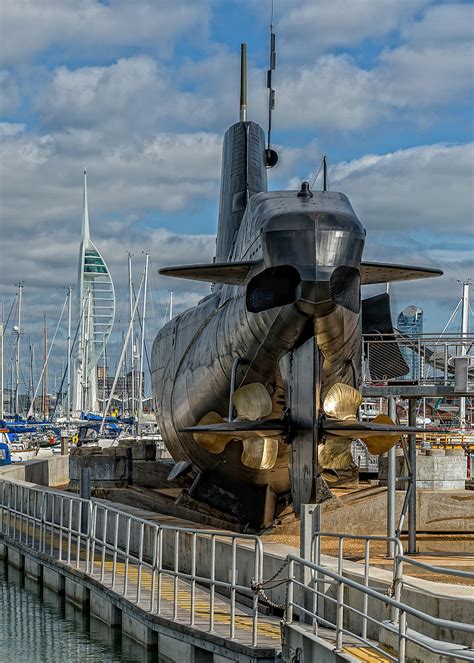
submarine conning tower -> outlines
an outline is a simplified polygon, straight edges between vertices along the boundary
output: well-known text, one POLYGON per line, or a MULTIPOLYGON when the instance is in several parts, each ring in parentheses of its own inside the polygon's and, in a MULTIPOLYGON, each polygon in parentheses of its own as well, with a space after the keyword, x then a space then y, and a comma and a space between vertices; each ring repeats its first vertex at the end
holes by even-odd
POLYGON ((241 223, 250 196, 254 194, 267 191, 265 136, 263 129, 256 123, 247 120, 247 81, 246 44, 241 44, 240 110, 240 121, 230 127, 225 134, 222 155, 220 200, 219 217, 216 244, 216 262, 227 262, 241 223))
POLYGON ((248 200, 253 194, 267 191, 267 175, 265 163, 265 135, 263 130, 257 123, 244 121, 236 123, 228 129, 225 135, 223 147, 220 202, 216 252, 216 262, 226 262, 228 258, 243 217, 248 200))

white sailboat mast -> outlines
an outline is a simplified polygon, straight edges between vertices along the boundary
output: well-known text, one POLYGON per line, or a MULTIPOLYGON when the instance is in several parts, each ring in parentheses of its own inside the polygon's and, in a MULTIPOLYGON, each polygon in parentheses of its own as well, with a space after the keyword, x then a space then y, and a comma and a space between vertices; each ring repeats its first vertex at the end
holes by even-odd
POLYGON ((129 287, 130 320, 129 318, 130 330, 130 351, 131 373, 131 404, 129 407, 129 414, 134 417, 135 413, 135 357, 134 334, 134 317, 133 312, 134 308, 132 274, 132 254, 128 252, 128 265, 129 287))
POLYGON ((72 359, 71 354, 71 341, 72 319, 72 288, 73 287, 69 286, 68 291, 68 318, 67 341, 67 418, 69 422, 71 412, 71 363, 72 359))
MULTIPOLYGON (((139 384, 139 416, 143 415, 143 382, 144 362, 145 340, 145 323, 146 317, 147 295, 148 270, 149 260, 149 254, 145 253, 145 260, 144 283, 143 296, 142 317, 141 334, 140 361, 139 384)), ((138 420, 136 425, 139 425, 138 420)))
POLYGON ((14 328, 17 335, 16 346, 15 375, 15 414, 19 414, 19 399, 20 365, 20 347, 21 325, 22 321, 21 317, 22 309, 22 295, 23 285, 20 281, 18 285, 18 296, 17 319, 17 324, 14 328))

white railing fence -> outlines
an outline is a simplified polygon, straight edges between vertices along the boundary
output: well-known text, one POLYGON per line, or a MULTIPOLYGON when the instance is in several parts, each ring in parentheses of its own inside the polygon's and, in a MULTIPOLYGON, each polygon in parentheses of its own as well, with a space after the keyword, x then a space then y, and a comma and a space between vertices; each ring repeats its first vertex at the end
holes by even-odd
MULTIPOLYGON (((107 584, 113 591, 154 614, 202 628, 207 619, 207 629, 213 633, 222 603, 218 598, 228 596, 228 636, 233 639, 236 634, 236 602, 245 595, 249 604, 248 615, 252 625, 252 646, 258 646, 259 589, 269 584, 263 578, 263 545, 258 536, 171 526, 145 520, 101 502, 85 500, 67 493, 33 487, 19 482, 0 481, 0 534, 85 573, 107 584)), ((332 628, 338 652, 353 638, 395 661, 405 663, 407 643, 412 643, 431 653, 446 655, 446 650, 438 648, 435 640, 425 636, 426 628, 418 628, 419 623, 451 635, 449 642, 471 641, 474 634, 473 624, 439 618, 410 606, 402 597, 405 582, 410 585, 414 579, 403 575, 403 565, 410 564, 432 573, 451 575, 473 580, 474 573, 432 566, 404 555, 401 541, 394 537, 393 581, 387 592, 386 581, 375 579, 371 567, 372 546, 375 541, 388 542, 388 537, 351 535, 318 531, 313 537, 311 560, 305 560, 293 555, 288 556, 280 569, 287 571, 277 583, 286 585, 284 623, 303 622, 317 635, 319 627, 332 628), (325 538, 337 541, 338 554, 332 569, 322 562, 321 543, 325 538), (346 541, 359 542, 357 557, 362 560, 356 573, 346 554, 346 541), (393 644, 388 652, 384 644, 384 632, 393 644)), ((454 644, 457 660, 474 660, 472 649, 454 644)))
POLYGON ((152 613, 183 622, 183 604, 188 610, 188 601, 180 602, 179 594, 184 590, 180 581, 185 582, 189 600, 189 609, 184 621, 193 627, 197 621, 208 620, 208 630, 213 633, 217 614, 216 593, 229 597, 229 637, 234 639, 236 627, 236 602, 239 595, 248 596, 252 623, 252 646, 258 645, 258 594, 240 579, 237 558, 238 543, 244 543, 246 556, 251 556, 251 572, 255 583, 261 584, 263 571, 263 546, 258 536, 171 526, 148 521, 101 503, 81 499, 77 496, 34 488, 13 482, 0 482, 0 533, 29 547, 79 569, 103 582, 107 580, 113 591, 133 602, 139 603, 152 613), (208 604, 203 611, 202 599, 197 601, 197 588, 206 592, 208 604), (166 601, 162 598, 166 588, 166 601))
MULTIPOLYGON (((311 624, 313 632, 316 636, 320 626, 335 630, 336 652, 342 652, 349 639, 352 644, 354 639, 376 651, 382 656, 399 663, 404 663, 407 659, 407 644, 411 643, 430 653, 450 657, 445 648, 437 646, 436 641, 423 637, 418 633, 407 627, 407 616, 420 619, 434 626, 455 632, 474 634, 474 626, 470 624, 434 617, 397 600, 378 590, 353 580, 327 568, 296 556, 289 554, 289 580, 287 596, 286 619, 287 624, 299 621, 311 624), (375 639, 369 639, 356 629, 348 626, 350 615, 355 615, 364 623, 372 624, 376 629, 379 636, 375 639), (360 609, 356 605, 363 605, 366 597, 381 605, 381 609, 386 615, 384 619, 373 617, 375 611, 360 609), (333 604, 335 608, 333 617, 323 616, 317 611, 317 598, 333 604), (301 601, 295 600, 295 594, 308 591, 315 597, 313 607, 304 606, 301 601), (310 571, 312 580, 309 586, 300 581, 306 569, 310 571), (393 644, 388 648, 377 643, 391 638, 393 644), (347 596, 350 591, 360 599, 356 602, 353 595, 349 604, 347 596), (326 590, 328 585, 334 586, 334 595, 329 595, 326 590), (390 638, 384 638, 383 632, 387 633, 390 638)), ((454 646, 456 660, 473 660, 473 650, 454 646)))
POLYGON ((425 384, 453 385, 455 381, 455 371, 453 360, 462 355, 471 356, 473 361, 469 370, 470 380, 474 378, 474 335, 467 335, 437 336, 430 334, 421 334, 413 338, 396 332, 395 334, 365 334, 362 339, 363 351, 363 375, 365 384, 377 383, 381 381, 414 382, 425 384), (404 373, 403 366, 410 368, 409 372, 404 375, 396 374, 399 372, 404 373))

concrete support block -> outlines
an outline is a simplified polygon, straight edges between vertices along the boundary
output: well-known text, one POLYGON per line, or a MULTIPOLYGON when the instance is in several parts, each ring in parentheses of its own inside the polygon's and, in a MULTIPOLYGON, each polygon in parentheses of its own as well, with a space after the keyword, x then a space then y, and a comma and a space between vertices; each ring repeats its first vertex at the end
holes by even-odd
POLYGON ((24 567, 24 555, 17 550, 11 547, 8 551, 8 564, 21 571, 23 571, 24 567))
POLYGON ((39 562, 28 557, 25 557, 24 568, 25 575, 37 581, 41 582, 42 577, 43 565, 39 562))
MULTIPOLYGON (((109 648, 116 649, 116 647, 121 645, 122 636, 120 628, 112 628, 102 620, 91 614, 90 615, 89 627, 91 637, 96 640, 105 645, 109 648)), ((132 660, 129 656, 123 651, 125 661, 126 660, 132 660)), ((137 658, 136 660, 142 661, 142 658, 137 658)))
POLYGON ((65 578, 62 574, 55 570, 45 566, 43 569, 43 585, 59 595, 64 595, 65 591, 65 578))
POLYGON ((37 596, 41 596, 41 584, 38 579, 33 578, 25 576, 24 579, 24 588, 29 592, 37 596))
POLYGON ((0 543, 0 559, 7 559, 7 548, 6 544, 2 543, 0 543))
POLYGON ((120 626, 122 622, 122 611, 114 605, 105 595, 91 590, 90 593, 90 614, 110 626, 120 626))
POLYGON ((42 600, 45 605, 57 611, 61 611, 64 599, 64 595, 59 594, 55 591, 47 587, 43 583, 42 594, 42 600))
POLYGON ((124 612, 122 615, 122 632, 128 636, 131 639, 139 643, 147 649, 150 649, 157 646, 158 638, 158 634, 141 621, 124 612))
POLYGON ((65 578, 65 592, 66 600, 81 609, 87 609, 90 601, 90 593, 89 589, 80 583, 69 578, 65 578))
MULTIPOLYGON (((197 646, 192 646, 193 652, 192 651, 193 658, 193 663, 214 663, 215 659, 213 653, 210 651, 197 646)), ((229 661, 229 659, 224 659, 224 661, 229 661)))
POLYGON ((180 661, 182 663, 193 663, 193 647, 191 644, 185 643, 166 635, 160 633, 158 643, 158 653, 160 658, 163 657, 166 661, 166 657, 172 660, 180 661))

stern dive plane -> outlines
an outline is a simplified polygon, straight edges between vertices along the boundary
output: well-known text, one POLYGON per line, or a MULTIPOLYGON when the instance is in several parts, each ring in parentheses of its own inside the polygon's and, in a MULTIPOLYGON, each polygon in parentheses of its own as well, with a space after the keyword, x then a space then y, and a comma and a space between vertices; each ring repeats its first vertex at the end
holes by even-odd
MULTIPOLYGON (((362 330, 366 333, 393 334, 388 293, 361 302, 361 285, 441 276, 439 269, 363 261, 366 232, 345 194, 328 190, 314 191, 304 181, 299 191, 267 191, 267 170, 279 159, 269 143, 274 96, 270 78, 275 67, 275 38, 272 30, 269 76, 269 125, 266 144, 263 128, 246 118, 246 50, 242 44, 240 120, 228 129, 224 138, 215 262, 162 268, 161 275, 213 283, 212 292, 195 306, 176 316, 159 331, 152 350, 152 382, 159 427, 166 445, 177 464, 175 472, 189 470, 194 478, 189 495, 231 514, 235 519, 256 529, 271 524, 277 511, 292 502, 297 513, 302 504, 320 500, 325 487, 320 475, 330 484, 352 474, 351 440, 362 439, 372 454, 383 454, 399 440, 401 434, 416 430, 397 425, 384 414, 369 423, 359 421, 362 330)), ((389 377, 405 375, 409 369, 397 347, 390 358, 369 367, 389 377)))

